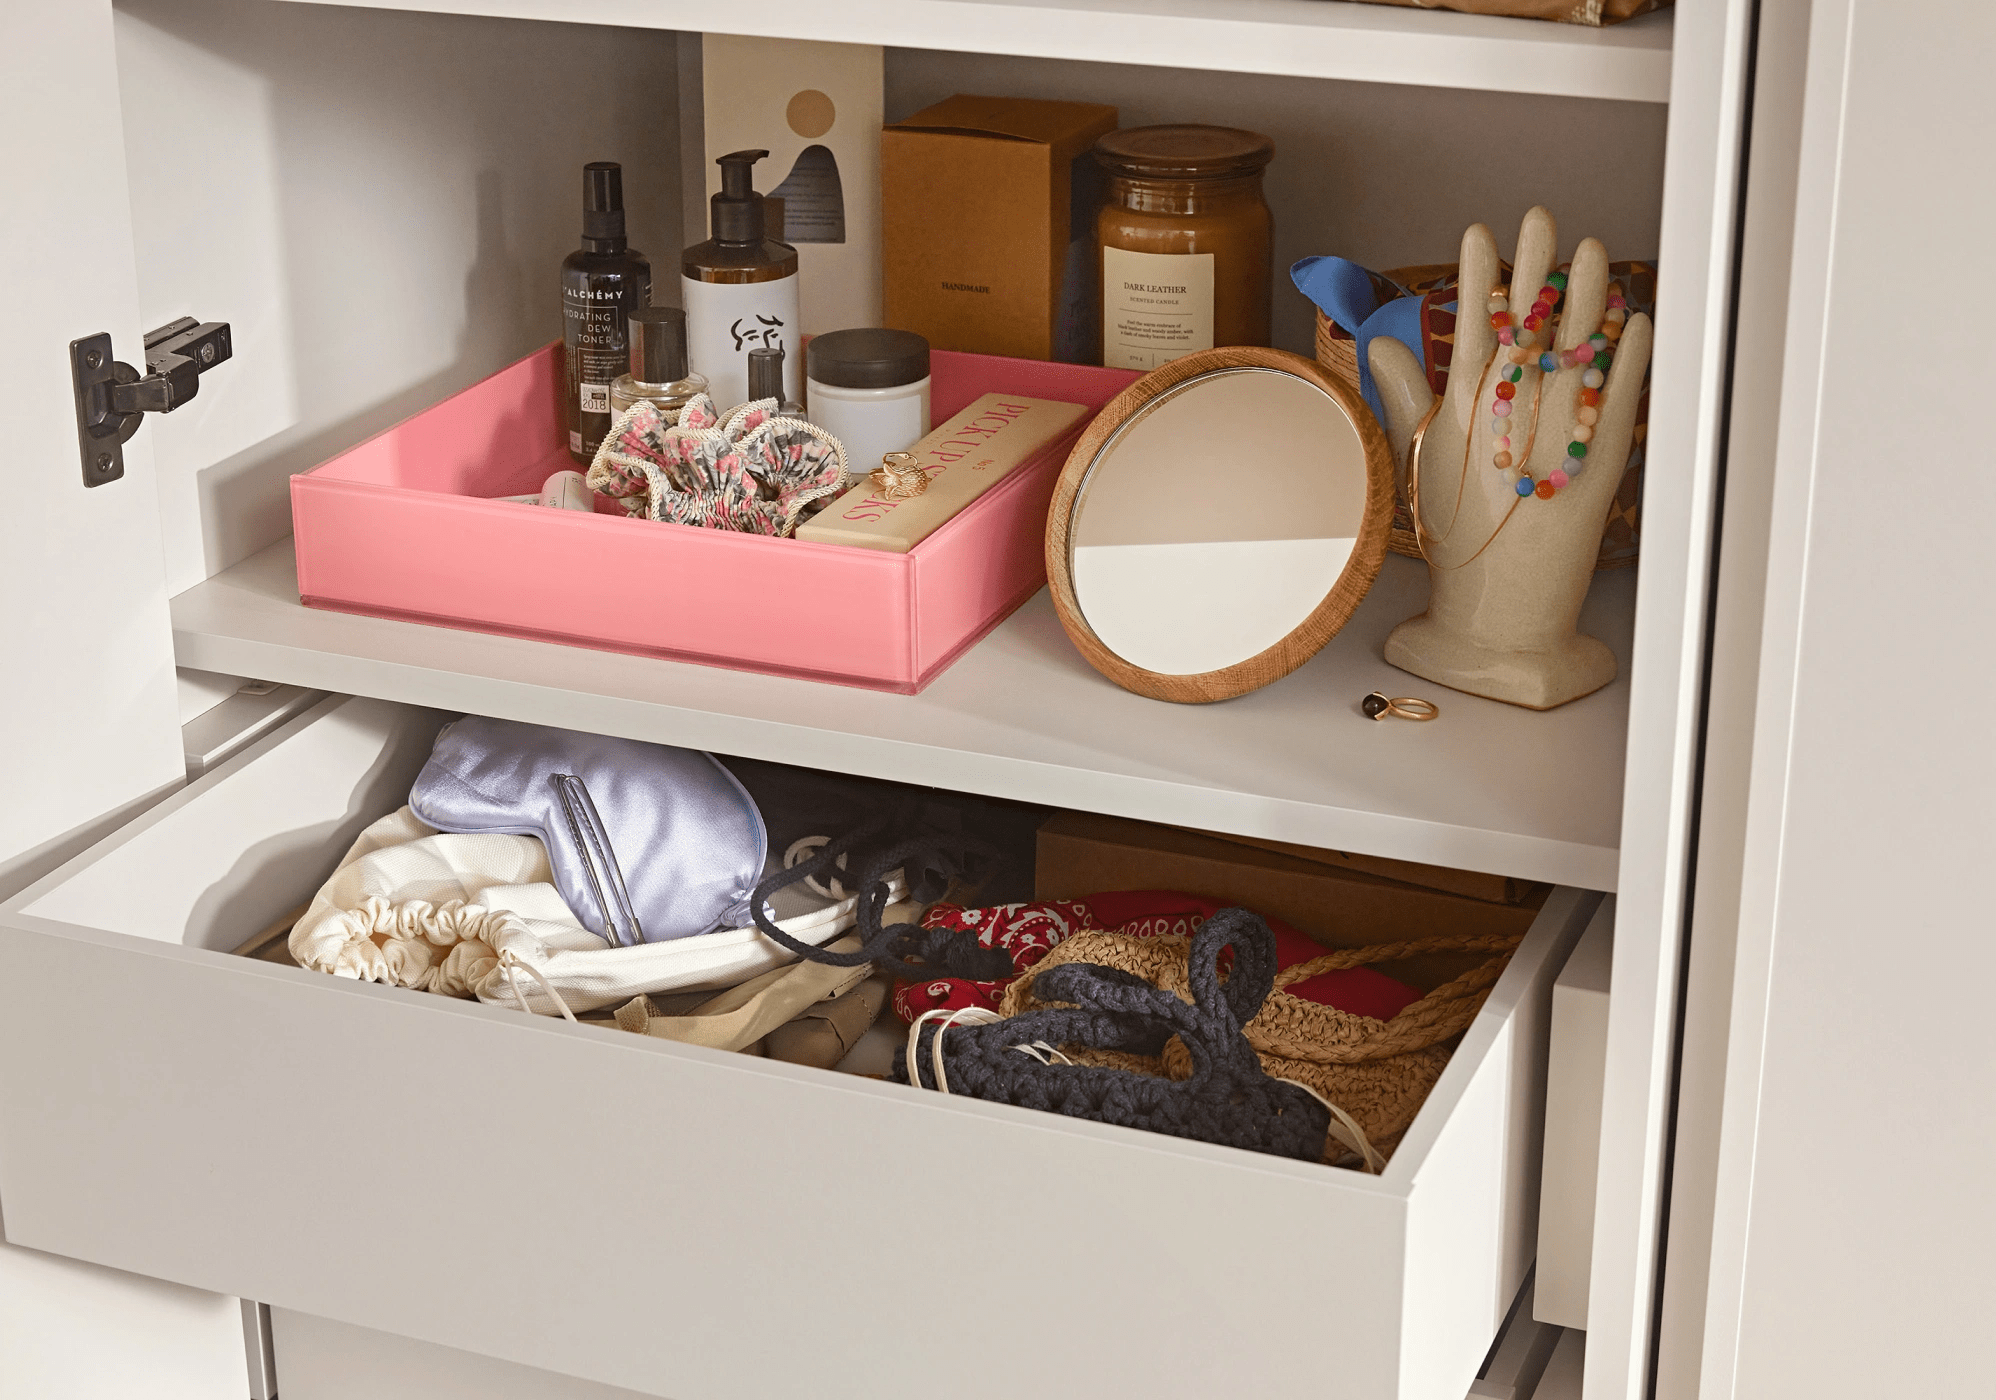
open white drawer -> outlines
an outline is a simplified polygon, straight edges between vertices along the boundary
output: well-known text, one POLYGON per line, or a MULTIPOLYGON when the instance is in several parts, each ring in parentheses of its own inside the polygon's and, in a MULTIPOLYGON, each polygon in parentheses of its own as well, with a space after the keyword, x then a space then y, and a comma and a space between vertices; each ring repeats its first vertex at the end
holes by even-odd
POLYGON ((299 717, 0 909, 0 959, 9 989, 0 1025, 0 1199, 10 1242, 681 1400, 761 1400, 774 1395, 1118 1397, 1304 1396, 1362 1400, 1460 1400, 1531 1263, 1551 983, 1598 897, 1557 890, 1380 1178, 373 986, 225 953, 309 896, 362 825, 401 803, 444 715, 368 699, 332 699, 299 717))

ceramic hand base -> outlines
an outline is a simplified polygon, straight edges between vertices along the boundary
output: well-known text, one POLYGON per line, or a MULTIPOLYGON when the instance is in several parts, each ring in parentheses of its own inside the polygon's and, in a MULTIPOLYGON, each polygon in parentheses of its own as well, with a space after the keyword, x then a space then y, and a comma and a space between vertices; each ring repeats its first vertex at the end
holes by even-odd
POLYGON ((1509 641, 1487 642, 1480 639, 1500 630, 1471 619, 1438 618, 1433 602, 1429 612, 1399 625, 1389 637, 1383 654, 1390 665, 1457 690, 1534 709, 1550 709, 1593 692, 1612 681, 1617 673, 1617 661, 1605 643, 1570 628, 1569 635, 1536 647, 1523 647, 1509 641))
MULTIPOLYGON (((1451 688, 1536 709, 1548 709, 1585 695, 1615 679, 1617 663, 1605 644, 1577 632, 1577 619, 1591 581, 1602 531, 1625 466, 1652 339, 1648 317, 1631 316, 1613 352, 1583 470, 1550 499, 1516 495, 1517 471, 1495 469, 1491 404, 1510 349, 1500 345, 1487 308, 1500 269, 1495 240, 1487 226, 1476 225, 1464 233, 1458 329, 1446 398, 1437 406, 1418 359, 1405 345, 1387 336, 1373 340, 1368 361, 1385 403, 1388 434, 1397 454, 1407 458, 1431 586, 1429 611, 1396 627, 1384 649, 1388 663, 1451 688)), ((1515 453, 1538 481, 1569 464, 1584 368, 1545 372, 1524 366, 1509 420, 1515 453)), ((1606 250, 1590 238, 1575 251, 1554 347, 1540 340, 1533 351, 1573 349, 1601 326, 1609 291, 1606 250)), ((1521 227, 1513 281, 1512 313, 1519 322, 1555 264, 1558 236, 1549 212, 1534 207, 1521 227)))

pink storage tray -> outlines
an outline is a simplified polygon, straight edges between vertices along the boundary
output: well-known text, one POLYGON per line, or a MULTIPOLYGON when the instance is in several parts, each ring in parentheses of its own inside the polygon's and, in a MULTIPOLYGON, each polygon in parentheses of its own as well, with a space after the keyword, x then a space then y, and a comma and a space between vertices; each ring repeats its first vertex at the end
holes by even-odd
MULTIPOLYGON (((1048 503, 1061 465, 1086 422, 1021 467, 907 555, 517 505, 488 498, 536 491, 551 472, 572 467, 559 403, 563 350, 557 342, 291 481, 300 599, 309 606, 908 693, 918 692, 1045 583, 1043 540, 1048 503)), ((932 359, 932 419, 939 424, 985 392, 1006 392, 1101 407, 1138 376, 1134 372, 938 351, 932 359)))

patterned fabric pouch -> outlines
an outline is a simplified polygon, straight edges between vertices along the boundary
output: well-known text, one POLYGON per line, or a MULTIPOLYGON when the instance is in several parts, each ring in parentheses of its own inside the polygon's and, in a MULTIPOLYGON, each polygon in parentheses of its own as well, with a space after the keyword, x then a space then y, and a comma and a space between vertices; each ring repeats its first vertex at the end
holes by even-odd
POLYGON ((627 513, 656 521, 774 536, 790 536, 809 503, 844 490, 848 477, 846 451, 838 439, 805 419, 775 414, 776 400, 758 400, 735 409, 723 419, 708 396, 700 395, 685 406, 674 423, 656 406, 640 401, 616 420, 592 463, 587 480, 594 491, 618 499, 627 513))
MULTIPOLYGON (((1012 960, 1011 975, 999 980, 980 981, 944 976, 896 982, 892 1007, 901 1021, 911 1023, 930 1011, 977 1007, 997 1010, 1013 981, 1041 962, 1062 941, 1082 933, 1113 932, 1129 938, 1191 937, 1224 903, 1202 896, 1164 891, 1120 891, 1095 894, 1081 900, 1048 900, 973 908, 947 903, 934 904, 922 920, 923 928, 963 931, 984 947, 1004 950, 1012 960)), ((1355 967, 1324 972, 1286 988, 1290 995, 1355 1014, 1388 1020, 1421 996, 1417 990, 1369 968, 1355 967)), ((1275 939, 1278 969, 1284 970, 1319 958, 1328 950, 1278 919, 1265 919, 1275 939)))

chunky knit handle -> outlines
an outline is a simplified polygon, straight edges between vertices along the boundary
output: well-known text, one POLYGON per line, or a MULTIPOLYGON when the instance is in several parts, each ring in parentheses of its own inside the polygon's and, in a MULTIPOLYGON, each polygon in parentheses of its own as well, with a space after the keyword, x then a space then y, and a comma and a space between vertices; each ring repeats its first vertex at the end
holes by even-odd
POLYGON ((1275 937, 1264 919, 1248 910, 1229 907, 1209 918, 1190 942, 1188 969, 1192 1002, 1127 970, 1085 962, 1064 963, 1046 970, 1036 977, 1035 992, 1042 1001, 1120 1017, 1124 1040, 1117 1048, 1140 1054, 1159 1055, 1174 1035, 1190 1054, 1192 1091, 1220 1077, 1253 1075, 1257 1064, 1243 1031, 1272 990, 1277 962, 1275 937), (1235 956, 1226 984, 1220 983, 1219 964, 1222 953, 1231 946, 1235 956))
POLYGON ((1256 1015, 1278 982, 1274 936, 1263 918, 1248 910, 1235 907, 1220 910, 1203 923, 1191 941, 1188 956, 1189 985, 1196 1005, 1214 1014, 1224 1007, 1229 1019, 1219 1031, 1231 1040, 1256 1015), (1223 989, 1220 983, 1218 962, 1223 949, 1234 948, 1234 963, 1223 989))

